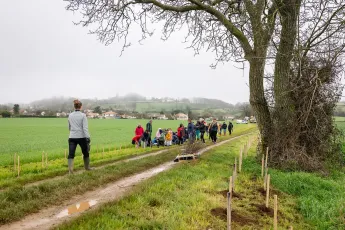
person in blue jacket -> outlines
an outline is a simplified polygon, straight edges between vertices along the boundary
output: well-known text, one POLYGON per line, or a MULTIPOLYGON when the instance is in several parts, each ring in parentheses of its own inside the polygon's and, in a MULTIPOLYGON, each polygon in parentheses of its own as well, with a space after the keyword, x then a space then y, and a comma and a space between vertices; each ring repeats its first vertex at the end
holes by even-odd
POLYGON ((195 126, 191 119, 188 119, 188 124, 187 129, 189 142, 192 143, 194 142, 195 136, 195 126))

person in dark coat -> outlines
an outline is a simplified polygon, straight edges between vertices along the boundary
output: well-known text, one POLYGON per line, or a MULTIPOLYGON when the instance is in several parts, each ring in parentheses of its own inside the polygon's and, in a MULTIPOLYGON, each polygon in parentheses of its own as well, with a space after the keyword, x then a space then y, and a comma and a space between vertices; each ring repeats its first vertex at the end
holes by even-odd
POLYGON ((205 121, 203 120, 202 119, 199 126, 200 133, 200 135, 201 133, 200 138, 203 143, 205 143, 204 135, 206 131, 205 121))
POLYGON ((152 120, 150 120, 146 125, 146 129, 149 133, 151 139, 152 137, 152 129, 153 131, 152 126, 152 120))
POLYGON ((144 147, 148 147, 150 146, 152 147, 150 134, 149 130, 146 130, 143 135, 142 139, 144 143, 144 147))
POLYGON ((231 121, 229 121, 228 128, 229 135, 231 135, 233 131, 233 125, 231 121))
POLYGON ((195 131, 196 140, 200 140, 200 136, 201 134, 200 129, 200 125, 201 125, 200 121, 197 121, 194 127, 195 131))
POLYGON ((214 144, 215 144, 217 140, 218 124, 216 119, 214 118, 212 123, 209 126, 209 132, 212 140, 214 144))
POLYGON ((191 119, 189 119, 188 122, 187 131, 188 129, 188 138, 190 143, 193 143, 195 138, 195 126, 191 119))
POLYGON ((221 127, 224 135, 225 137, 227 129, 227 124, 224 122, 221 127))

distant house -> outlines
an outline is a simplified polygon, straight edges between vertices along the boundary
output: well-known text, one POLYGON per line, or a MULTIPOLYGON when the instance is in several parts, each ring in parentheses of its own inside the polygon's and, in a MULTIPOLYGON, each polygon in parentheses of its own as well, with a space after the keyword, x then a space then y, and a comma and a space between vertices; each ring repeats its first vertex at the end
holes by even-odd
POLYGON ((110 112, 106 112, 102 114, 103 117, 107 119, 113 119, 117 117, 117 113, 112 111, 108 111, 110 112))
POLYGON ((149 113, 148 116, 149 117, 154 120, 155 119, 159 119, 157 118, 161 115, 160 114, 154 113, 149 113))
POLYGON ((99 118, 99 114, 98 113, 94 113, 90 112, 86 114, 87 116, 87 118, 99 118))
POLYGON ((156 118, 159 120, 168 120, 168 116, 167 118, 165 114, 162 115, 160 115, 156 118))
POLYGON ((223 117, 225 120, 233 120, 234 118, 235 117, 231 115, 227 115, 223 117))
POLYGON ((136 117, 134 116, 124 114, 124 115, 121 116, 122 119, 136 119, 136 117))
POLYGON ((179 113, 175 115, 175 119, 178 120, 188 120, 188 115, 187 115, 183 113, 179 113))
POLYGON ((46 113, 43 111, 42 113, 41 111, 41 116, 45 116, 46 113))

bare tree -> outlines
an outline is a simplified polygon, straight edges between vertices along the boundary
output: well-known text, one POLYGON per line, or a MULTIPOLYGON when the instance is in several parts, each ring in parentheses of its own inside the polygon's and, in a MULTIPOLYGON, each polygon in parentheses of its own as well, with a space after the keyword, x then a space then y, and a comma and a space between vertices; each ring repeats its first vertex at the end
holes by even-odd
MULTIPOLYGON (((261 136, 262 143, 260 151, 270 146, 273 162, 284 162, 291 154, 290 148, 294 151, 295 146, 300 146, 300 137, 295 135, 289 138, 290 133, 300 132, 302 124, 294 125, 299 119, 296 108, 302 105, 297 105, 294 99, 300 80, 310 79, 304 75, 309 71, 303 72, 303 68, 314 63, 314 72, 322 69, 320 60, 327 60, 331 69, 340 62, 344 51, 345 2, 336 0, 64 0, 69 3, 67 9, 73 11, 80 11, 84 18, 78 24, 92 28, 91 33, 97 35, 100 41, 107 45, 116 40, 124 40, 123 49, 130 45, 127 39, 131 26, 138 23, 142 32, 142 40, 153 34, 153 30, 149 29, 150 23, 163 22, 162 39, 168 39, 172 33, 183 28, 187 29, 186 40, 197 55, 203 49, 216 53, 216 59, 215 66, 218 62, 237 61, 248 61, 250 65, 249 77, 250 95, 250 103, 256 115, 261 136), (265 78, 265 68, 268 64, 274 64, 274 72, 271 78, 265 78), (286 139, 283 146, 275 145, 275 141, 279 138, 282 133, 286 139), (265 88, 265 79, 271 80, 272 90, 265 88), (288 130, 289 125, 296 128, 288 130)), ((298 148, 302 155, 309 154, 302 148, 298 148)), ((329 75, 337 75, 340 71, 329 71, 329 75)), ((318 106, 311 102, 310 106, 318 106)))

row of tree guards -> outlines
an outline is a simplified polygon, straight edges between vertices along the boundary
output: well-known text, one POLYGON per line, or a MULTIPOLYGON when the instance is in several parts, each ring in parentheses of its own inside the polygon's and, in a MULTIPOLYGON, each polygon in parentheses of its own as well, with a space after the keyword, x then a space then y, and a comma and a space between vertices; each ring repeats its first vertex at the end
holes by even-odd
MULTIPOLYGON (((15 153, 13 158, 14 166, 13 168, 15 173, 16 173, 18 177, 20 176, 21 168, 20 160, 20 156, 16 153, 15 153)), ((47 168, 48 164, 48 153, 43 151, 42 154, 42 169, 47 168)), ((101 150, 103 151, 101 153, 99 150, 99 145, 97 145, 97 154, 102 153, 102 158, 104 157, 105 149, 104 145, 101 150)), ((65 149, 64 154, 66 160, 68 157, 67 149, 65 149)), ((111 150, 109 145, 108 150, 109 153, 111 150)), ((122 144, 119 149, 120 151, 122 148, 122 144)), ((116 149, 116 145, 114 147, 115 151, 116 149)))
MULTIPOLYGON (((238 164, 237 166, 237 159, 235 156, 235 161, 233 167, 232 175, 229 179, 229 191, 227 194, 227 230, 231 230, 231 214, 232 200, 232 196, 235 191, 236 181, 238 177, 237 173, 241 173, 243 156, 245 159, 248 155, 248 152, 254 140, 252 136, 244 146, 240 148, 238 164)), ((266 208, 269 208, 270 188, 270 174, 268 174, 268 147, 266 150, 266 154, 263 154, 262 159, 261 175, 264 179, 264 183, 263 185, 266 192, 266 196, 265 203, 266 208)), ((278 229, 278 222, 277 218, 278 212, 278 196, 274 194, 274 206, 273 225, 273 229, 276 230, 278 229)), ((290 226, 289 230, 293 230, 293 226, 290 226)))

